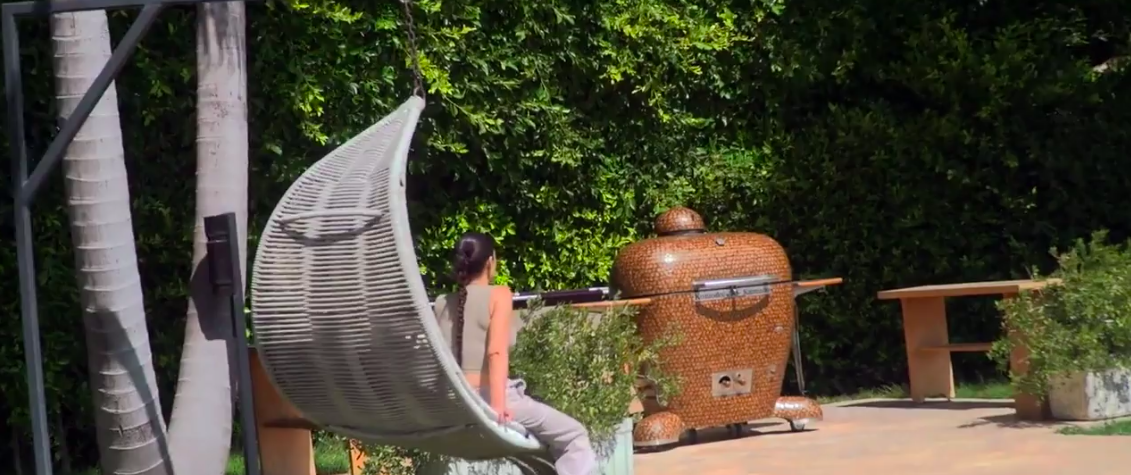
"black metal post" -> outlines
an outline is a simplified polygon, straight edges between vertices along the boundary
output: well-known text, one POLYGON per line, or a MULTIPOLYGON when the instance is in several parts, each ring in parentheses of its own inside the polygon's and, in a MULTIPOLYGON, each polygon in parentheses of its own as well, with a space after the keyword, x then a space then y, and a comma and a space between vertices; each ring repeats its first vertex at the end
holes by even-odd
MULTIPOLYGON (((15 225, 21 306, 21 315, 28 384, 30 417, 32 425, 35 468, 38 475, 51 475, 53 471, 47 415, 38 314, 34 252, 30 206, 48 174, 57 166, 66 150, 140 41, 166 6, 181 4, 196 4, 227 0, 40 0, 0 4, 0 26, 2 30, 4 71, 6 88, 7 126, 12 161, 15 225), (29 164, 27 155, 19 41, 16 18, 20 16, 45 16, 55 13, 120 9, 140 6, 144 7, 70 117, 65 121, 58 134, 29 177, 29 164)), ((248 464, 255 464, 255 475, 258 471, 258 458, 248 464)), ((241 287, 238 292, 242 307, 243 291, 241 287)), ((242 312, 239 312, 239 326, 243 327, 242 312)), ((246 350, 242 356, 246 366, 246 350)), ((255 437, 253 424, 250 436, 255 437)))
POLYGON ((11 3, 10 12, 16 16, 45 16, 55 13, 63 13, 100 10, 114 10, 141 7, 152 5, 165 5, 202 3, 210 1, 226 1, 224 0, 40 0, 38 1, 27 1, 11 3))
POLYGON ((245 300, 244 291, 245 287, 241 271, 242 256, 240 252, 238 227, 235 212, 206 217, 204 221, 208 252, 209 276, 215 293, 229 298, 229 303, 232 321, 233 340, 235 345, 235 363, 238 380, 239 408, 242 426, 246 475, 260 475, 260 464, 257 431, 254 411, 246 330, 245 316, 243 311, 245 300))
POLYGON ((5 4, 0 10, 0 25, 2 29, 6 87, 7 115, 13 175, 13 193, 16 197, 14 222, 16 238, 23 341, 28 384, 29 411, 33 435, 34 462, 39 475, 48 475, 52 474, 50 439, 47 418, 45 389, 38 315, 30 208, 21 199, 21 190, 28 177, 28 170, 23 111, 22 80, 19 62, 19 43, 17 25, 10 7, 15 4, 5 4))

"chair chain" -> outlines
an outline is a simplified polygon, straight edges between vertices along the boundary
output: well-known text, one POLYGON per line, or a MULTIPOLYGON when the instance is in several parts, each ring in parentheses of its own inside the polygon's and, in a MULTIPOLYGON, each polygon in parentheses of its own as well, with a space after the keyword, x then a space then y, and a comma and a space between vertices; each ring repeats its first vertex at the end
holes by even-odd
POLYGON ((414 86, 413 93, 424 99, 426 95, 423 85, 423 76, 419 61, 419 55, 418 51, 414 20, 411 6, 412 0, 400 0, 403 6, 406 19, 406 29, 409 51, 411 56, 414 79, 414 86))

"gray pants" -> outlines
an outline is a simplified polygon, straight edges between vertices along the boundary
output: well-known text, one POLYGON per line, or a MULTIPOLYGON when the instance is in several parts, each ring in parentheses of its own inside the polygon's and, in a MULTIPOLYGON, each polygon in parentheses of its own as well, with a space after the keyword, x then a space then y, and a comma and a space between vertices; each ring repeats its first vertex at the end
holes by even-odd
MULTIPOLYGON (((559 475, 595 475, 598 467, 595 451, 592 447, 587 429, 579 422, 571 417, 547 405, 533 399, 525 393, 526 385, 522 379, 512 379, 507 383, 506 398, 508 410, 516 423, 522 426, 549 448, 551 454, 555 459, 555 468, 559 475)), ((490 396, 484 393, 485 398, 490 396)))

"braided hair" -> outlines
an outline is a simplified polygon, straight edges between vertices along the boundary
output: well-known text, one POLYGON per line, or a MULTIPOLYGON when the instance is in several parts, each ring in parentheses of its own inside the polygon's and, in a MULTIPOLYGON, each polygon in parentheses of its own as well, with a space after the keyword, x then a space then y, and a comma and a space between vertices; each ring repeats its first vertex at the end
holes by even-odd
POLYGON ((461 236, 454 249, 453 267, 454 275, 458 285, 458 302, 453 320, 452 333, 452 351, 458 364, 462 365, 463 333, 465 322, 464 316, 468 295, 467 285, 485 271, 488 261, 495 253, 495 247, 493 239, 486 234, 475 232, 469 232, 461 236))

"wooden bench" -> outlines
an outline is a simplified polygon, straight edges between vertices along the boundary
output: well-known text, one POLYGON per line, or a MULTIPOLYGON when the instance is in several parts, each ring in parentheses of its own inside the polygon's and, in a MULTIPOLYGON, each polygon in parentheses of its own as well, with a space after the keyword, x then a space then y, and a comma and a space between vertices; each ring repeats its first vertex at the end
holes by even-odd
MULTIPOLYGON (((900 300, 907 356, 911 398, 917 402, 922 402, 928 397, 955 398, 951 353, 958 352, 984 352, 990 350, 992 343, 950 343, 948 334, 945 298, 952 297, 983 296, 1001 295, 1005 298, 1011 298, 1023 292, 1037 291, 1056 281, 1012 280, 923 286, 882 291, 877 294, 880 300, 900 300)), ((1039 420, 1045 418, 1046 408, 1039 397, 1017 393, 1014 400, 1018 417, 1027 420, 1039 420)), ((1010 356, 1010 372, 1021 374, 1027 371, 1028 359, 1027 350, 1018 346, 1010 356)))

